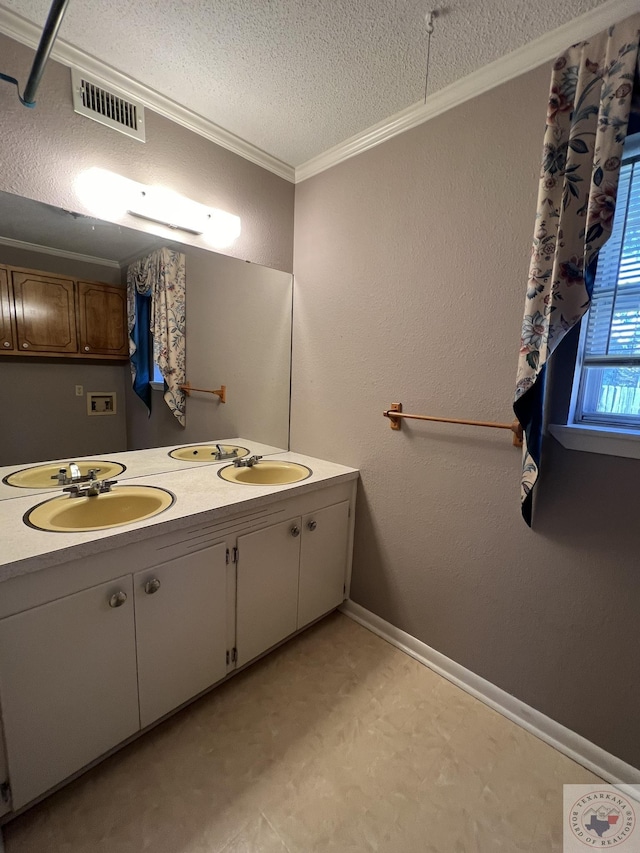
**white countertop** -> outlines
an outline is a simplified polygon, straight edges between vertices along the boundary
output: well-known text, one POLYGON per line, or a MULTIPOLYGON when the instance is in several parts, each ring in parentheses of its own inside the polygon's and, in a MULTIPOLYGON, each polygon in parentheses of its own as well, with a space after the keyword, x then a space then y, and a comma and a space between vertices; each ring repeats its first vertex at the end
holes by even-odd
MULTIPOLYGON (((104 530, 79 533, 65 533, 38 531, 23 523, 23 516, 36 504, 51 497, 51 492, 43 492, 0 502, 0 581, 103 551, 105 547, 118 548, 133 542, 178 530, 185 525, 184 519, 201 516, 202 523, 266 505, 298 493, 304 493, 334 482, 355 479, 359 475, 355 469, 291 452, 274 453, 270 458, 302 463, 312 470, 312 475, 299 483, 275 486, 237 484, 224 481, 216 472, 229 461, 189 466, 179 462, 180 470, 169 470, 127 479, 127 484, 159 486, 172 492, 177 498, 172 506, 154 518, 104 530)), ((111 460, 127 464, 123 459, 138 454, 152 454, 153 450, 104 455, 111 460)), ((252 453, 260 453, 258 443, 236 439, 223 442, 240 444, 251 449, 252 453)), ((168 448, 158 448, 158 456, 165 463, 168 448)), ((151 463, 151 455, 140 461, 151 463)))
POLYGON ((245 447, 253 454, 265 456, 284 452, 282 448, 267 445, 250 440, 235 437, 186 444, 165 446, 133 451, 111 452, 94 454, 90 456, 45 460, 40 462, 0 467, 0 500, 13 499, 31 495, 45 496, 49 492, 58 492, 59 488, 54 481, 49 489, 26 489, 8 485, 2 481, 7 476, 23 469, 54 463, 62 467, 68 465, 70 461, 79 462, 90 460, 115 461, 125 466, 125 471, 117 476, 117 481, 166 472, 174 472, 184 468, 193 468, 200 465, 226 464, 205 459, 194 461, 179 460, 169 456, 169 451, 182 447, 210 444, 232 445, 245 447))

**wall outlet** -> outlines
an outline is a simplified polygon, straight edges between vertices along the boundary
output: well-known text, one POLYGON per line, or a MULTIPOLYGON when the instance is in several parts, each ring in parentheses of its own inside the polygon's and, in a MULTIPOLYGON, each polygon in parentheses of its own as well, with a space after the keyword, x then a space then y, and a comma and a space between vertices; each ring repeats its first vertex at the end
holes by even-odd
POLYGON ((82 397, 84 394, 84 390, 82 385, 76 385, 75 388, 75 395, 78 397, 82 397))

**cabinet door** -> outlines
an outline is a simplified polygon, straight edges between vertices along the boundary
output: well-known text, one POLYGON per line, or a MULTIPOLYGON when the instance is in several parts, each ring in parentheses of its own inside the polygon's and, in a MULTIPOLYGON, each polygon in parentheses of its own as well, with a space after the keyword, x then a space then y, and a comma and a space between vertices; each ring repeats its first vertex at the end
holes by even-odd
POLYGON ((14 810, 21 807, 139 730, 132 585, 131 576, 127 576, 0 620, 0 697, 14 810), (122 606, 109 606, 115 593, 125 593, 122 606))
POLYGON ((26 352, 77 352, 74 289, 74 282, 68 279, 13 271, 12 276, 14 294, 18 350, 26 352))
POLYGON ((82 354, 121 357, 126 357, 128 353, 128 334, 126 318, 126 289, 104 284, 79 281, 77 290, 80 350, 82 354))
POLYGON ((237 590, 237 640, 238 666, 248 662, 295 631, 297 622, 298 581, 300 546, 300 517, 290 520, 259 531, 238 537, 237 590))
POLYGON ((139 691, 141 726, 145 727, 204 690, 225 676, 227 642, 226 547, 222 543, 134 575, 139 691))
POLYGON ((12 299, 9 286, 8 274, 6 268, 0 267, 0 343, 1 351, 10 352, 15 351, 15 340, 12 317, 13 313, 12 306, 12 299))
POLYGON ((341 604, 344 599, 344 589, 347 561, 349 502, 345 501, 309 514, 303 517, 302 524, 298 616, 297 627, 301 628, 341 604))

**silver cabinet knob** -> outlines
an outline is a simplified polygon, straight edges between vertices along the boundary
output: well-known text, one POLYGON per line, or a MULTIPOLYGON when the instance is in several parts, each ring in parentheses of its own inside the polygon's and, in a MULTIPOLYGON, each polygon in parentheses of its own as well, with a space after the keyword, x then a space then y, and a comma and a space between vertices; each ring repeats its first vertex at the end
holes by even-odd
POLYGON ((296 537, 300 535, 300 530, 297 526, 293 526, 290 531, 291 535, 291 536, 296 537))
POLYGON ((109 606, 113 608, 120 607, 126 602, 127 598, 127 594, 123 591, 119 591, 111 596, 109 600, 109 606))
POLYGON ((314 520, 310 520, 307 524, 307 528, 311 531, 315 530, 317 526, 317 522, 314 520))
POLYGON ((154 578, 144 583, 144 589, 145 593, 149 595, 156 593, 160 589, 161 583, 159 579, 154 578))
POLYGON ((26 342, 22 344, 22 347, 26 349, 30 346, 26 342))
POLYGON ((85 346, 84 349, 85 352, 89 352, 90 351, 90 347, 89 346, 85 346))
POLYGON ((5 341, 3 344, 4 347, 6 348, 10 348, 11 346, 11 342, 9 341, 5 341))

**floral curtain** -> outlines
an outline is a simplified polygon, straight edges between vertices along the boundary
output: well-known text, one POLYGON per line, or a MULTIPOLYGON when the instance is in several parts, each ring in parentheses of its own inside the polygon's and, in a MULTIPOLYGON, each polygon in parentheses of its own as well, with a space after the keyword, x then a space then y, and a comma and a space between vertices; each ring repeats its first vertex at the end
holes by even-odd
POLYGON ((186 396, 177 386, 185 384, 185 311, 186 283, 184 254, 168 248, 162 248, 131 264, 127 270, 127 290, 130 358, 133 388, 151 411, 150 383, 153 378, 153 362, 158 365, 165 383, 164 400, 180 424, 185 427, 186 396))
POLYGON ((531 525, 533 489, 538 477, 542 439, 545 371, 547 360, 570 329, 577 324, 589 307, 599 251, 611 235, 623 143, 628 132, 636 132, 635 102, 639 93, 638 48, 640 29, 640 15, 636 15, 584 42, 574 45, 558 58, 553 67, 546 124, 533 246, 525 304, 514 411, 524 430, 521 494, 523 518, 531 525))

